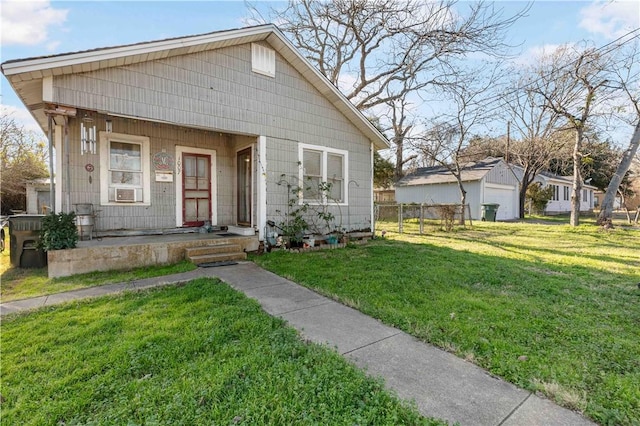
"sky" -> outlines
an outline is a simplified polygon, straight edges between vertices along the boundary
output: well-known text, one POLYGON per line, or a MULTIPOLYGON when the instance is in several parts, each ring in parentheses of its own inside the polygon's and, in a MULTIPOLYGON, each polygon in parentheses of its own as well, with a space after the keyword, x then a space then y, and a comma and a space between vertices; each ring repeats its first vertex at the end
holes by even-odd
MULTIPOLYGON (((49 55, 198 34, 246 26, 250 17, 248 2, 241 1, 41 1, 0 0, 0 62, 49 55)), ((597 46, 605 45, 623 34, 640 27, 640 0, 613 1, 538 1, 532 2, 529 12, 511 28, 507 38, 511 44, 519 46, 519 57, 524 63, 542 51, 547 52, 562 44, 590 40, 597 46)), ((0 87, 0 103, 4 111, 8 112, 27 129, 41 131, 10 86, 3 75, 0 87)), ((508 16, 526 7, 528 3, 520 1, 496 1, 495 6, 508 16)), ((283 2, 249 2, 267 16, 268 9, 282 7, 283 2)), ((457 6, 465 8, 465 1, 460 1, 457 6)))

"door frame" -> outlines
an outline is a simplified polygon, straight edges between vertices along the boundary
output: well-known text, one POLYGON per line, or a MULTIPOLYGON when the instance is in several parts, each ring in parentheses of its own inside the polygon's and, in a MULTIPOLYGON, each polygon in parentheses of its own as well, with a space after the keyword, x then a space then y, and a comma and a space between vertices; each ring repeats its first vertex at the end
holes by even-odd
POLYGON ((235 200, 235 217, 236 225, 240 226, 248 226, 253 227, 254 223, 255 203, 256 199, 255 188, 255 156, 254 154, 255 144, 250 144, 236 150, 234 163, 235 161, 235 192, 234 196, 235 200), (239 153, 247 150, 249 150, 250 154, 250 170, 251 174, 250 179, 250 184, 251 202, 249 216, 250 220, 248 224, 244 223, 241 225, 238 220, 239 188, 238 176, 237 161, 239 153))
POLYGON ((217 220, 217 192, 216 159, 216 151, 214 150, 182 146, 175 146, 176 177, 174 180, 175 185, 176 203, 175 215, 176 219, 176 227, 183 227, 183 211, 182 164, 182 160, 183 154, 197 154, 210 156, 210 181, 211 203, 211 215, 210 219, 212 225, 218 225, 217 220))

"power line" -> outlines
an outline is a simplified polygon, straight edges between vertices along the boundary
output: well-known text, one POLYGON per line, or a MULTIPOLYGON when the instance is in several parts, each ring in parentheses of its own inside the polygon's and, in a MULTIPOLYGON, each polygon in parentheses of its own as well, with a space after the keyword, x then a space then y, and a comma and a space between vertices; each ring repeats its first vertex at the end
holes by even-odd
MULTIPOLYGON (((490 113, 502 107, 502 100, 506 97, 516 94, 519 99, 523 95, 523 91, 550 76, 552 74, 540 75, 539 77, 522 85, 503 93, 496 94, 485 99, 482 106, 483 109, 490 113), (500 102, 498 104, 486 110, 487 107, 497 102, 500 102)), ((636 28, 626 33, 614 40, 595 49, 594 52, 599 52, 605 54, 620 48, 636 39, 640 39, 640 28, 636 28), (617 43, 632 35, 634 36, 621 43, 617 43)), ((556 71, 565 69, 573 66, 578 62, 578 58, 569 62, 560 67, 556 71)), ((625 60, 623 59, 612 63, 612 65, 616 65, 625 60)), ((449 121, 444 121, 443 124, 453 124, 453 120, 449 121)))
MULTIPOLYGON (((605 54, 616 49, 620 48, 636 39, 640 38, 640 28, 637 28, 619 37, 615 40, 598 48, 594 49, 594 53, 601 51, 605 54), (615 43, 636 32, 639 33, 628 40, 618 45, 614 45, 615 43), (613 46, 609 51, 603 51, 610 46, 613 46)), ((517 94, 518 98, 522 95, 522 91, 532 87, 536 83, 542 81, 551 75, 550 73, 546 75, 543 75, 531 81, 527 82, 527 84, 517 87, 505 93, 497 94, 485 99, 484 107, 493 103, 500 101, 510 95, 517 94)), ((557 70, 562 70, 570 67, 576 64, 578 60, 576 59, 562 66, 557 70)), ((487 111, 491 112, 502 106, 500 104, 487 111)), ((615 65, 620 63, 624 60, 620 60, 611 64, 615 65)))

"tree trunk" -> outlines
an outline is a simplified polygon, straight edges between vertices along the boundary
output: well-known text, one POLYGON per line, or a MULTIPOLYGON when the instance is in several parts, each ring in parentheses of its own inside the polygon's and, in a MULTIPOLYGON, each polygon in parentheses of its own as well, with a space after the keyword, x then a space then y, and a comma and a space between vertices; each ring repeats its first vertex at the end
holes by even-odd
POLYGON ((403 156, 403 139, 396 137, 394 141, 396 148, 395 176, 395 183, 403 177, 403 163, 404 165, 403 156))
POLYGON ((462 206, 460 220, 459 224, 461 225, 465 225, 465 215, 466 195, 467 191, 465 190, 462 181, 458 174, 456 177, 458 181, 458 184, 461 196, 461 204, 462 206))
POLYGON ((524 220, 525 216, 526 193, 529 186, 533 181, 535 177, 535 175, 529 167, 529 165, 527 165, 523 168, 523 172, 521 180, 519 183, 519 218, 524 220))
POLYGON ((608 186, 601 204, 601 208, 597 222, 599 225, 603 225, 611 219, 613 211, 613 206, 619 186, 623 178, 629 169, 640 144, 640 119, 636 125, 629 147, 625 152, 608 186))
POLYGON ((519 218, 524 220, 525 216, 526 193, 527 187, 523 184, 525 183, 521 183, 519 187, 519 218))
POLYGON ((583 128, 581 126, 576 129, 576 138, 573 153, 573 187, 571 199, 571 208, 570 225, 575 227, 579 225, 580 208, 581 200, 582 180, 580 171, 582 160, 581 148, 583 136, 583 128))

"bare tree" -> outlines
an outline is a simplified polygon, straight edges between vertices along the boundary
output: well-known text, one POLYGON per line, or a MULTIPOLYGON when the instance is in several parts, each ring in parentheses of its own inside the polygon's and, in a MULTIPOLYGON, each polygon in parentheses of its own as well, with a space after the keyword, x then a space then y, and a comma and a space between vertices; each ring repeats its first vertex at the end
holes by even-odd
POLYGON ((388 101, 387 104, 391 117, 389 118, 392 135, 391 141, 395 150, 395 163, 394 178, 396 182, 403 177, 404 165, 418 157, 416 154, 405 156, 405 142, 409 141, 409 136, 414 126, 413 122, 409 117, 407 110, 407 98, 402 98, 388 101))
MULTIPOLYGON (((546 99, 538 91, 530 89, 532 81, 536 80, 539 74, 534 66, 521 71, 509 89, 504 99, 504 109, 516 140, 512 143, 510 133, 505 152, 507 163, 513 163, 521 167, 521 173, 513 173, 519 181, 519 217, 524 218, 527 189, 534 180, 537 174, 547 169, 551 160, 562 144, 562 139, 557 137, 557 133, 561 116, 557 111, 547 105, 546 99)), ((552 82, 543 80, 538 83, 538 88, 545 92, 550 91, 548 85, 552 82)))
POLYGON ((468 4, 468 9, 463 12, 455 9, 460 4, 455 0, 438 0, 426 2, 418 0, 339 0, 326 2, 318 0, 290 0, 287 8, 282 11, 272 10, 272 19, 312 64, 344 93, 346 97, 361 111, 394 108, 394 112, 385 115, 391 120, 381 125, 395 145, 396 155, 396 175, 401 175, 403 164, 410 160, 403 157, 404 141, 411 126, 403 114, 407 112, 407 98, 409 94, 448 84, 452 75, 457 76, 452 60, 476 52, 497 56, 505 56, 510 47, 504 41, 504 32, 525 13, 528 8, 511 17, 503 17, 502 9, 497 9, 494 3, 477 2, 468 4))
POLYGON ((638 150, 640 143, 640 63, 640 48, 637 42, 627 51, 621 53, 624 61, 622 65, 614 69, 616 77, 616 83, 628 98, 632 106, 636 123, 635 128, 628 147, 624 152, 616 170, 608 186, 601 204, 601 209, 598 218, 598 224, 604 224, 610 222, 613 211, 613 204, 617 193, 620 193, 619 189, 625 175, 628 171, 638 150))
POLYGON ((571 211, 570 224, 578 227, 579 221, 582 185, 582 178, 581 167, 583 155, 584 134, 588 124, 595 119, 599 106, 603 105, 611 91, 607 88, 610 81, 609 71, 611 64, 609 58, 595 48, 580 46, 570 46, 566 45, 557 49, 554 54, 542 58, 539 77, 532 84, 533 90, 545 99, 545 105, 557 114, 565 118, 567 122, 566 130, 574 132, 574 140, 572 156, 573 160, 573 180, 571 200, 571 211))
POLYGON ((26 182, 30 180, 49 176, 47 165, 48 155, 46 145, 34 132, 30 132, 16 122, 12 116, 3 110, 0 114, 0 183, 2 204, 1 209, 2 214, 8 214, 12 210, 24 210, 26 202, 26 182))
MULTIPOLYGON (((467 154, 467 148, 474 137, 475 132, 492 119, 495 113, 484 108, 491 89, 501 77, 496 68, 492 70, 484 69, 457 76, 461 79, 455 84, 449 85, 444 92, 447 100, 452 107, 452 112, 443 114, 423 135, 421 139, 414 142, 414 148, 421 152, 423 156, 447 169, 455 177, 460 193, 460 202, 462 206, 466 205, 466 196, 467 192, 464 187, 462 173, 470 158, 467 154)), ((460 221, 463 225, 465 221, 465 213, 463 207, 460 221)))

